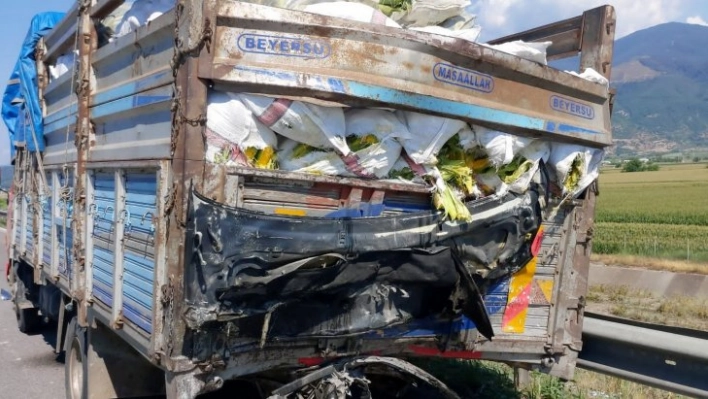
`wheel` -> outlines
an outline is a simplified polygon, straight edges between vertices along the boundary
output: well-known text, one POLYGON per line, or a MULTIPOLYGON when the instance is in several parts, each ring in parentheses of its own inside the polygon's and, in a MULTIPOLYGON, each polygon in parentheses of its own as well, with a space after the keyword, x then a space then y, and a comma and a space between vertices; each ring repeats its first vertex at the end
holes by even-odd
POLYGON ((86 331, 78 325, 77 319, 74 317, 68 325, 65 347, 66 352, 65 357, 65 377, 66 399, 86 399, 87 395, 86 366, 87 351, 86 342, 86 331))
POLYGON ((22 308, 19 304, 28 302, 27 295, 27 289, 22 279, 15 275, 15 280, 13 284, 14 298, 13 302, 15 310, 18 328, 22 333, 29 334, 37 331, 42 323, 42 319, 38 313, 38 309, 33 307, 29 308, 22 308))

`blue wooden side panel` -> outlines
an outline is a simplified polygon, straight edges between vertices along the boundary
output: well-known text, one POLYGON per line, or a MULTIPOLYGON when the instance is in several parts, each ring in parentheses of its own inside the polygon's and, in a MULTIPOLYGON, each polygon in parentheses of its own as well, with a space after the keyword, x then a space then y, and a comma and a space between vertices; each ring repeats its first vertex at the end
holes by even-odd
POLYGON ((123 316, 148 333, 152 333, 153 297, 153 290, 155 270, 154 243, 155 233, 153 218, 156 213, 157 185, 157 173, 135 173, 127 172, 125 185, 126 191, 125 211, 121 217, 125 219, 125 226, 123 266, 124 270, 123 279, 123 316))
POLYGON ((24 233, 25 231, 25 249, 27 256, 31 257, 34 252, 34 221, 35 213, 33 210, 33 201, 37 198, 33 195, 28 195, 24 197, 25 204, 26 218, 24 233))
POLYGON ((68 179, 63 173, 59 173, 59 179, 61 187, 68 187, 71 193, 68 200, 56 199, 57 211, 54 220, 55 228, 57 232, 59 251, 59 255, 58 270, 60 274, 67 278, 71 278, 73 259, 72 252, 73 240, 72 225, 71 221, 73 216, 73 173, 69 174, 68 179))
POLYGON ((16 210, 13 215, 13 230, 16 248, 19 250, 21 249, 21 242, 24 226, 21 222, 22 220, 23 205, 24 199, 20 196, 16 196, 14 201, 16 202, 17 206, 16 210))
MULTIPOLYGON (((53 199, 51 195, 41 200, 42 218, 42 223, 43 227, 42 232, 42 263, 47 266, 50 266, 52 262, 52 209, 53 199)), ((47 191, 49 193, 53 193, 53 181, 51 173, 47 173, 46 182, 48 186, 47 191)))
POLYGON ((110 307, 113 303, 115 259, 115 222, 116 196, 115 173, 102 173, 96 172, 93 179, 93 202, 91 206, 91 210, 94 220, 92 233, 93 247, 92 265, 93 287, 93 296, 110 307))

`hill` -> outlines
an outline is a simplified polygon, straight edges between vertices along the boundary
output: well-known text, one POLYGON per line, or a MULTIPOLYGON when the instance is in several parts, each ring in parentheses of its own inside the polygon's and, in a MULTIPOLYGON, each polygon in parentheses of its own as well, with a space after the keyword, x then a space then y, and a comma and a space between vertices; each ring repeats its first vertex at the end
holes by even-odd
MULTIPOLYGON (((617 154, 646 154, 676 151, 698 151, 702 148, 708 155, 708 45, 708 27, 681 23, 666 23, 639 31, 616 41, 613 64, 612 85, 617 88, 614 119, 614 135, 617 154)), ((560 68, 569 68, 569 63, 553 65, 560 68)))

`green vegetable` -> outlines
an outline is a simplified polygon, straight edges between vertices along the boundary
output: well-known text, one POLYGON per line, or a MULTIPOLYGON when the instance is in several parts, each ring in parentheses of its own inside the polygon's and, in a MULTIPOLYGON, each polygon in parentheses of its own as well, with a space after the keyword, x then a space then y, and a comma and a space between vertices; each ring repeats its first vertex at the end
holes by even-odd
POLYGON ((445 181, 455 187, 459 188, 467 195, 471 195, 475 184, 472 175, 472 170, 468 167, 467 167, 463 161, 458 161, 440 160, 438 167, 445 181))
POLYGON ((303 157, 313 152, 322 152, 323 150, 308 145, 303 143, 298 143, 293 150, 292 155, 292 159, 298 159, 303 157))
POLYGON ((456 220, 469 222, 473 219, 468 209, 465 205, 454 193, 452 189, 446 185, 442 187, 439 187, 433 194, 433 203, 436 209, 444 211, 444 216, 454 221, 456 220))
POLYGON ((415 178, 415 174, 410 168, 406 167, 402 168, 404 169, 396 170, 392 170, 390 171, 388 176, 392 179, 396 179, 400 178, 406 180, 412 180, 415 178))
POLYGON ((584 158, 583 154, 578 154, 575 158, 572 163, 569 171, 564 182, 564 187, 566 192, 572 192, 576 190, 582 177, 582 171, 584 168, 584 158))
POLYGON ((528 171, 533 167, 533 162, 525 159, 523 156, 517 155, 510 163, 501 167, 498 171, 498 175, 503 182, 507 184, 510 184, 516 181, 522 175, 528 171))
POLYGON ((351 135, 346 137, 346 141, 348 146, 353 152, 357 152, 371 146, 379 143, 378 137, 372 134, 361 136, 351 135))
POLYGON ((407 11, 411 8, 412 4, 412 0, 379 0, 378 5, 379 10, 386 15, 390 17, 394 12, 399 11, 407 11))

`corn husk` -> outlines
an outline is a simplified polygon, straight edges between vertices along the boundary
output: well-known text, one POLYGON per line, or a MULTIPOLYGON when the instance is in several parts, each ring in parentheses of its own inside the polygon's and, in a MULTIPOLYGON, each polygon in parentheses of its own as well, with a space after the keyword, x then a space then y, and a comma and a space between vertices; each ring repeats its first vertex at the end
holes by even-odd
POLYGON ((408 181, 413 181, 417 177, 415 173, 410 167, 403 157, 400 157, 396 162, 389 173, 387 178, 408 181))
POLYGON ((350 149, 354 152, 358 152, 379 143, 379 138, 374 134, 369 134, 360 136, 356 135, 350 135, 346 137, 346 141, 350 149))
POLYGON ((411 8, 412 4, 412 0, 378 0, 378 9, 390 18, 393 12, 406 12, 411 8))
POLYGON ((508 164, 503 166, 498 170, 498 174, 501 180, 506 184, 510 184, 514 182, 519 179, 522 175, 532 169, 534 165, 534 162, 527 159, 520 155, 518 155, 508 164))
POLYGON ((453 221, 459 221, 468 222, 472 220, 472 216, 467 207, 455 193, 453 189, 446 183, 441 173, 437 168, 433 168, 429 174, 430 178, 434 180, 434 189, 432 199, 436 209, 443 211, 445 219, 448 218, 453 221))
POLYGON ((573 192, 577 189, 579 184, 582 177, 583 171, 585 168, 584 162, 585 158, 582 154, 578 154, 573 160, 571 164, 569 172, 566 177, 563 183, 566 192, 573 192))

